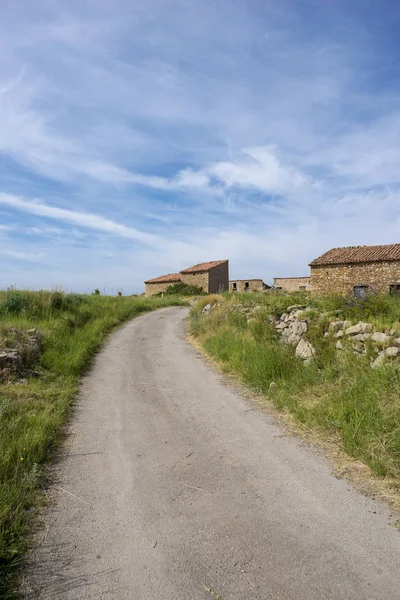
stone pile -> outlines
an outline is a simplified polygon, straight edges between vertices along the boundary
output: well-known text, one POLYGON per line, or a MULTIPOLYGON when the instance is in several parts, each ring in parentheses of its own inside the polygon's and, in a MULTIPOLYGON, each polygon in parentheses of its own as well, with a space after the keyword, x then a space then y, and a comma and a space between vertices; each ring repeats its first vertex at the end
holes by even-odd
POLYGON ((25 332, 15 329, 10 329, 8 333, 9 337, 14 340, 10 345, 14 347, 0 347, 0 381, 19 381, 23 380, 30 375, 37 374, 31 368, 38 359, 40 354, 41 336, 40 332, 35 329, 30 329, 25 332))
MULTIPOLYGON (((311 320, 317 322, 323 318, 327 325, 327 329, 323 336, 332 341, 338 351, 352 351, 356 356, 369 355, 373 369, 390 361, 397 361, 400 367, 400 338, 398 332, 393 329, 389 331, 374 331, 372 323, 362 322, 354 324, 347 320, 338 320, 309 306, 299 305, 288 306, 285 312, 278 319, 269 314, 267 318, 279 335, 281 342, 295 347, 295 354, 308 364, 316 354, 316 350, 307 338, 307 333, 310 327, 311 320)), ((230 310, 243 314, 249 323, 259 318, 260 312, 264 312, 267 308, 260 305, 236 303, 230 306, 230 310)), ((208 304, 203 309, 202 314, 207 314, 212 310, 221 307, 221 302, 212 305, 208 304)))
POLYGON ((396 336, 396 331, 392 330, 388 332, 373 331, 373 327, 371 323, 360 322, 353 326, 346 321, 337 321, 330 324, 328 334, 332 334, 337 338, 336 347, 340 351, 347 347, 357 355, 366 354, 369 343, 371 351, 377 353, 376 357, 372 362, 372 368, 376 368, 384 363, 385 359, 392 360, 400 356, 400 338, 396 336))
POLYGON ((307 312, 314 310, 310 307, 306 307, 299 305, 294 305, 287 308, 287 312, 283 313, 279 319, 272 321, 275 328, 279 333, 282 342, 296 347, 295 354, 300 358, 309 363, 311 358, 315 356, 315 349, 309 341, 302 338, 308 330, 307 312))
MULTIPOLYGON (((348 320, 334 320, 328 323, 328 329, 323 336, 334 340, 337 351, 350 350, 356 355, 365 355, 369 351, 372 358, 370 363, 373 369, 389 361, 398 360, 400 365, 400 338, 394 328, 388 332, 374 331, 371 323, 361 322, 354 325, 348 320)), ((296 355, 308 361, 315 355, 315 350, 312 345, 302 338, 309 328, 307 312, 316 311, 314 308, 297 305, 289 307, 281 317, 273 322, 276 329, 280 334, 282 342, 296 346, 296 355)), ((323 317, 322 313, 317 312, 316 319, 323 317)))

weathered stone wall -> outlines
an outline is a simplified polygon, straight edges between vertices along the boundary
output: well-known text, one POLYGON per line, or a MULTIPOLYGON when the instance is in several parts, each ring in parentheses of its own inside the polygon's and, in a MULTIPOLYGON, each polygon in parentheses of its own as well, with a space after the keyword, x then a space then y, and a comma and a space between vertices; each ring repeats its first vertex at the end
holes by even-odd
POLYGON ((229 291, 233 292, 234 291, 243 292, 247 290, 245 286, 247 281, 248 285, 247 291, 264 291, 263 282, 261 279, 253 279, 251 280, 237 280, 229 282, 229 291), (236 283, 236 289, 234 289, 233 284, 236 283))
POLYGON ((188 285, 193 285, 202 288, 205 293, 218 293, 222 291, 228 291, 229 287, 229 271, 228 262, 227 262, 217 266, 210 270, 205 272, 185 273, 181 273, 182 282, 188 285))
POLYGON ((150 283, 146 283, 145 286, 145 296, 148 297, 158 293, 165 292, 169 286, 170 286, 175 284, 179 282, 174 281, 176 282, 167 282, 159 283, 161 282, 150 283))
POLYGON ((229 290, 229 265, 228 261, 215 267, 209 271, 209 293, 217 293, 229 290))
POLYGON ((181 273, 182 282, 188 285, 194 286, 202 288, 204 292, 208 293, 209 289, 209 272, 197 272, 193 273, 181 273))
POLYGON ((274 287, 276 288, 278 287, 285 291, 290 292, 300 291, 300 287, 306 286, 306 290, 309 290, 311 286, 311 277, 300 277, 296 278, 294 277, 292 278, 274 278, 274 287))
POLYGON ((351 296, 354 292, 354 286, 363 285, 367 285, 373 293, 389 293, 389 284, 400 284, 400 262, 390 261, 392 262, 361 263, 345 265, 335 265, 315 266, 311 267, 311 286, 313 293, 318 293, 323 294, 336 292, 351 296))

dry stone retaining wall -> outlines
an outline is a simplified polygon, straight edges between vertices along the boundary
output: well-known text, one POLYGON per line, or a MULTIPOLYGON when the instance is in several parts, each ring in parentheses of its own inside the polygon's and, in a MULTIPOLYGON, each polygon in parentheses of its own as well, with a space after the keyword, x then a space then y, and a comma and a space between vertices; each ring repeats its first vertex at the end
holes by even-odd
MULTIPOLYGON (((366 355, 370 357, 371 367, 375 368, 388 362, 394 362, 400 366, 400 337, 398 332, 393 329, 386 331, 374 331, 372 323, 364 322, 359 322, 353 325, 350 321, 334 319, 327 321, 328 314, 319 312, 316 308, 294 305, 287 308, 285 312, 278 319, 270 314, 267 318, 276 330, 282 343, 295 347, 295 355, 303 359, 305 364, 309 364, 317 354, 317 351, 307 338, 307 334, 313 326, 314 323, 323 318, 326 323, 326 330, 324 335, 336 348, 338 352, 350 352, 357 356, 366 355)), ((230 310, 242 313, 249 323, 257 319, 259 314, 266 309, 260 305, 249 306, 245 304, 235 303, 230 310)), ((203 308, 203 315, 207 314, 212 310, 220 308, 222 304, 218 302, 212 305, 208 304, 203 308)))

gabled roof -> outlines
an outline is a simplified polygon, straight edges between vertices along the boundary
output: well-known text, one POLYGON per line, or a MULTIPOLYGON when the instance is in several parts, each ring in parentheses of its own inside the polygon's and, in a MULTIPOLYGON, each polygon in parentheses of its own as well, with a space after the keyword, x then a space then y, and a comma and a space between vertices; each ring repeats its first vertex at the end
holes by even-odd
POLYGON ((214 261, 201 263, 180 271, 182 273, 187 273, 206 272, 217 266, 228 262, 228 260, 220 260, 218 261, 214 261))
POLYGON ((173 274, 169 274, 161 276, 148 280, 144 282, 145 284, 154 283, 173 283, 180 282, 181 278, 180 273, 171 273, 173 274))
POLYGON ((395 261, 400 261, 400 244, 393 244, 389 245, 369 246, 361 246, 337 248, 332 249, 311 262, 309 266, 315 266, 337 264, 367 263, 372 262, 395 261))

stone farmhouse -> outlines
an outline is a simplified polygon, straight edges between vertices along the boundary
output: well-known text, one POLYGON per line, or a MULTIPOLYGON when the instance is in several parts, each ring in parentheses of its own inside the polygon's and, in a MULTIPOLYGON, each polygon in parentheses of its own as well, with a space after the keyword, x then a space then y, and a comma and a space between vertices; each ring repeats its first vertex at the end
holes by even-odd
POLYGON ((311 288, 311 279, 309 275, 304 277, 294 277, 280 278, 278 277, 274 278, 273 288, 284 291, 291 293, 297 291, 309 291, 311 288))
POLYGON ((229 281, 229 291, 233 292, 263 291, 271 288, 271 287, 264 283, 262 279, 249 279, 247 280, 233 280, 229 281))
POLYGON ((335 248, 330 250, 310 263, 311 271, 311 285, 314 293, 326 293, 335 292, 362 297, 370 293, 400 293, 400 243, 390 245, 345 247, 341 248, 335 248))
POLYGON ((165 292, 169 286, 181 282, 188 285, 192 285, 200 288, 207 293, 217 293, 229 290, 229 260, 220 260, 201 263, 180 271, 180 272, 161 276, 150 280, 145 281, 145 295, 150 296, 161 292, 165 292))

